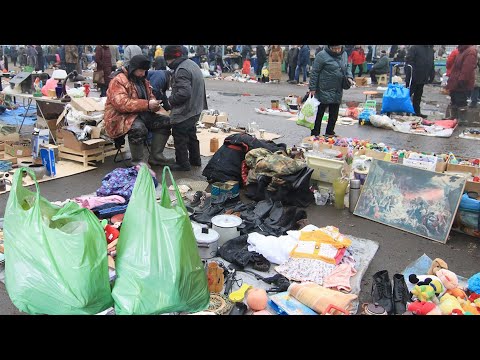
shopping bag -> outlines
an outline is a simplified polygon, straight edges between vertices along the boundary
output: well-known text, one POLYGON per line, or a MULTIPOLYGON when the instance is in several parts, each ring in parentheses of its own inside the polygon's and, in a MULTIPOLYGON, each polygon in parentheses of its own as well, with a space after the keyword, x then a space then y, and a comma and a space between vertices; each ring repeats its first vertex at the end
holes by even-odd
POLYGON ((388 87, 383 96, 382 107, 381 113, 393 112, 397 112, 414 113, 413 105, 410 96, 410 90, 402 85, 394 83, 389 83, 388 87))
POLYGON ((117 278, 112 291, 116 314, 159 314, 171 312, 198 312, 207 308, 210 300, 206 274, 200 258, 191 223, 180 192, 168 167, 163 168, 161 202, 157 204, 153 181, 146 166, 142 165, 122 224, 122 228, 117 246, 116 265, 117 278), (167 168, 177 197, 176 205, 172 206, 166 179, 167 168))
POLYGON ((95 83, 101 85, 105 84, 104 73, 104 71, 102 70, 97 70, 93 72, 93 80, 92 78, 93 83, 95 83))
POLYGON ((96 314, 112 306, 113 302, 110 288, 105 234, 98 220, 88 209, 84 209, 74 202, 67 203, 63 208, 53 205, 46 199, 40 196, 38 184, 33 171, 22 168, 15 172, 5 212, 4 227, 5 269, 5 282, 7 291, 13 303, 19 310, 31 314, 96 314), (25 170, 35 182, 36 193, 30 191, 22 186, 22 178, 25 170))
POLYGON ((298 125, 306 127, 310 130, 314 128, 317 111, 320 103, 315 97, 310 95, 307 99, 302 106, 300 111, 298 114, 298 118, 296 122, 298 125))

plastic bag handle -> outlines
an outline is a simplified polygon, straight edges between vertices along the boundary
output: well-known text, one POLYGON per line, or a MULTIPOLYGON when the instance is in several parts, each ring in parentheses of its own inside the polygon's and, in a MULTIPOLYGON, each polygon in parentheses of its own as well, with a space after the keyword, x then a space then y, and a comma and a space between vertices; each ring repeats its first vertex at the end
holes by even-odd
POLYGON ((166 165, 163 169, 162 176, 162 186, 161 205, 164 207, 171 208, 171 200, 168 189, 166 181, 166 171, 168 170, 172 184, 174 187, 177 199, 177 204, 184 210, 185 214, 189 214, 184 204, 182 196, 176 183, 171 172, 170 168, 166 165))
POLYGON ((30 169, 25 167, 20 167, 17 172, 16 170, 12 181, 11 189, 12 188, 16 189, 19 185, 23 187, 22 180, 24 171, 31 177, 34 182, 36 189, 36 203, 38 203, 40 198, 40 192, 39 187, 34 171, 30 169))

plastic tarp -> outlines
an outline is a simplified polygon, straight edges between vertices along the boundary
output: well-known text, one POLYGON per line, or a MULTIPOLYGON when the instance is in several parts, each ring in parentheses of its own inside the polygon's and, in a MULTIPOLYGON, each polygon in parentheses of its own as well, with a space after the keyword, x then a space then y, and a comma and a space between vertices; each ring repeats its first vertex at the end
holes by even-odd
POLYGON ((81 208, 75 202, 70 202, 61 208, 52 204, 46 199, 40 196, 38 184, 32 171, 23 168, 15 173, 5 212, 4 227, 5 267, 5 282, 7 291, 14 305, 20 310, 30 314, 95 314, 113 305, 109 280, 107 256, 107 245, 104 232, 97 218, 89 210, 81 208), (29 191, 22 186, 22 175, 26 171, 35 182, 37 193, 29 191))
POLYGON ((162 191, 160 204, 156 203, 155 186, 146 165, 141 166, 124 219, 117 247, 116 266, 117 277, 112 293, 115 303, 115 314, 159 314, 173 312, 197 312, 208 308, 210 298, 206 274, 200 258, 191 223, 181 195, 168 167, 164 167, 162 179, 162 191), (178 199, 176 205, 172 206, 166 179, 167 168, 178 199))

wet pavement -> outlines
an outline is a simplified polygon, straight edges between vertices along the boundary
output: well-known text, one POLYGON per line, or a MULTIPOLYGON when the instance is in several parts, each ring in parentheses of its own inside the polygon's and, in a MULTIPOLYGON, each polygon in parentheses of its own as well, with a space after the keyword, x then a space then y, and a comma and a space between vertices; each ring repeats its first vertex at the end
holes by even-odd
MULTIPOLYGON (((431 258, 440 257, 448 263, 450 269, 458 274, 467 278, 480 271, 480 261, 479 239, 452 231, 446 244, 433 241, 387 226, 352 215, 348 210, 337 210, 332 206, 321 206, 311 205, 307 210, 309 222, 318 226, 335 225, 343 233, 373 240, 379 243, 379 248, 362 280, 362 288, 359 299, 361 303, 371 301, 370 292, 373 274, 377 271, 387 269, 391 279, 395 273, 399 273, 411 262, 425 253, 431 258)), ((227 112, 232 125, 246 126, 249 122, 256 121, 262 129, 285 135, 275 142, 283 142, 290 146, 301 143, 302 139, 310 134, 308 130, 283 117, 258 114, 254 111, 254 107, 270 107, 270 100, 279 100, 291 94, 303 96, 308 87, 288 84, 284 82, 277 84, 254 84, 206 79, 209 108, 227 112)), ((408 149, 441 153, 453 151, 455 155, 480 156, 480 151, 477 141, 457 138, 465 127, 458 127, 450 138, 442 138, 405 134, 366 125, 338 126, 334 130, 342 136, 369 139, 373 142, 381 142, 399 149, 408 149)), ((42 183, 40 189, 42 195, 51 201, 60 200, 94 192, 100 185, 102 177, 118 166, 110 156, 98 169, 78 175, 42 183)), ((445 95, 440 94, 440 86, 426 85, 421 112, 428 114, 435 112, 444 113, 449 101, 445 95)), ((0 314, 19 314, 18 310, 12 305, 5 290, 4 285, 0 283, 0 314)), ((365 95, 361 92, 374 89, 364 87, 346 90, 342 101, 365 101, 365 95)), ((188 178, 205 180, 201 174, 202 169, 208 162, 210 158, 202 157, 203 166, 189 172, 174 173, 175 178, 188 178)), ((3 217, 8 194, 0 195, 0 217, 3 217)), ((164 153, 169 157, 174 156, 174 150, 168 149, 164 153)), ((161 168, 157 168, 157 176, 161 179, 161 168)), ((326 127, 322 124, 322 133, 326 127)))

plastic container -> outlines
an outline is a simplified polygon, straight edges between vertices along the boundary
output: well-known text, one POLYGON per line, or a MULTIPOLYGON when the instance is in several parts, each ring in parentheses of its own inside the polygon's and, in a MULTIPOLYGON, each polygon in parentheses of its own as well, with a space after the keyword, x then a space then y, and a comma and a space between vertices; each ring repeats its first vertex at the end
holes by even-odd
POLYGON ((312 174, 311 179, 329 183, 333 183, 334 179, 341 177, 342 173, 341 173, 344 161, 338 160, 324 158, 321 158, 312 154, 307 154, 306 158, 308 167, 312 168, 314 171, 312 174))
POLYGON ((344 203, 346 191, 348 184, 348 179, 347 179, 338 178, 333 181, 333 187, 335 198, 335 203, 334 205, 336 209, 344 209, 345 206, 344 203))

